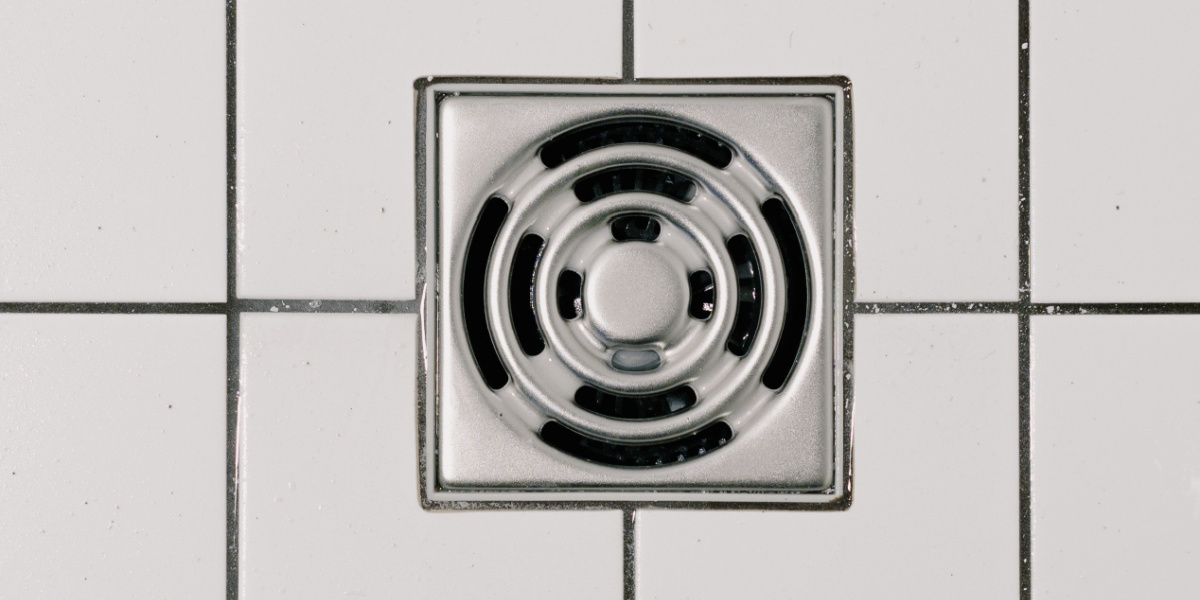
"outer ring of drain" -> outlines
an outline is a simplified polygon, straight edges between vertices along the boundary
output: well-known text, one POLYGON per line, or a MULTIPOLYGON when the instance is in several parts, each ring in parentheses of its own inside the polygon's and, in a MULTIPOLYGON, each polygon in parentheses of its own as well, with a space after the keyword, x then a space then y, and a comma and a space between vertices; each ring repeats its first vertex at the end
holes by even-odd
MULTIPOLYGON (((529 214, 539 205, 535 200, 561 196, 580 177, 607 167, 635 165, 652 166, 686 174, 728 208, 755 248, 763 275, 763 299, 759 330, 774 331, 783 319, 784 304, 781 297, 782 259, 758 207, 759 197, 728 171, 719 173, 705 163, 681 152, 645 144, 624 144, 590 151, 554 169, 538 173, 512 194, 512 211, 498 236, 488 270, 489 292, 485 303, 492 332, 497 341, 497 349, 521 394, 549 419, 556 419, 586 435, 622 442, 647 442, 671 439, 735 412, 745 418, 748 408, 761 406, 756 393, 747 393, 751 386, 757 385, 774 344, 756 343, 744 357, 734 363, 730 373, 713 378, 713 383, 695 387, 701 400, 691 410, 659 419, 643 421, 619 421, 591 413, 573 404, 570 393, 549 393, 531 377, 529 369, 536 363, 541 368, 555 368, 555 357, 526 357, 519 351, 508 310, 506 286, 490 283, 507 281, 513 254, 521 236, 528 231, 549 237, 550 231, 530 228, 539 219, 529 214), (736 408, 743 396, 748 406, 736 408)), ((692 203, 701 204, 700 193, 692 203)), ((556 367, 567 373, 563 364, 556 367)))

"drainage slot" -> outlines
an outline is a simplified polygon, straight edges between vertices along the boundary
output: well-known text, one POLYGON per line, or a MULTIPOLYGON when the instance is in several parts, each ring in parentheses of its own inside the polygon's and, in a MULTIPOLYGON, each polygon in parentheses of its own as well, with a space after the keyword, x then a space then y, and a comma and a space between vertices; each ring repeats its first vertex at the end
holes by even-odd
POLYGON ((689 313, 694 319, 707 320, 713 312, 715 305, 715 288, 713 276, 707 271, 702 270, 692 273, 689 277, 690 296, 689 313))
POLYGON ((583 312, 582 297, 582 278, 576 271, 566 270, 559 275, 557 287, 557 305, 560 316, 567 320, 571 320, 581 316, 583 312))
POLYGON ((655 350, 649 349, 634 350, 630 349, 617 349, 613 355, 611 361, 614 368, 628 372, 639 372, 656 370, 661 364, 661 358, 655 350))
POLYGON ((510 208, 505 201, 494 196, 485 203, 470 239, 464 266, 462 293, 464 324, 472 353, 487 384, 493 389, 500 389, 508 383, 509 377, 500 360, 488 329, 485 307, 485 280, 489 260, 496 237, 510 208))
POLYGON ((682 202, 689 202, 695 192, 695 184, 687 177, 661 169, 645 167, 617 167, 600 171, 580 179, 574 186, 576 197, 583 202, 588 202, 618 193, 627 192, 645 192, 663 195, 682 202))
POLYGON ((611 229, 613 238, 618 241, 644 241, 649 242, 657 239, 661 231, 661 226, 657 220, 647 215, 624 215, 617 218, 612 222, 611 229))
POLYGON ((588 151, 611 145, 626 143, 641 143, 670 147, 692 155, 722 170, 731 162, 733 154, 730 148, 714 136, 690 127, 673 123, 644 119, 631 119, 588 125, 563 134, 553 139, 542 148, 540 155, 543 162, 548 168, 554 168, 588 151))
POLYGON ((538 355, 545 349, 545 343, 536 319, 534 308, 534 280, 537 266, 545 244, 542 237, 529 233, 519 242, 513 261, 509 290, 510 310, 514 328, 523 351, 530 356, 538 355))
POLYGON ((575 397, 576 403, 583 408, 597 414, 618 419, 652 419, 683 411, 693 406, 697 399, 695 391, 688 386, 681 386, 662 393, 646 396, 624 396, 610 393, 588 386, 578 388, 575 397))
POLYGON ((647 467, 679 463, 713 451, 725 445, 732 437, 733 432, 725 422, 717 422, 699 431, 671 441, 647 444, 623 444, 600 440, 582 435, 554 421, 548 421, 541 430, 540 435, 545 443, 563 452, 588 461, 614 466, 647 467))
POLYGON ((731 330, 727 345, 728 349, 737 356, 744 356, 754 340, 758 326, 761 309, 761 288, 762 284, 756 254, 747 236, 739 234, 731 238, 727 243, 728 250, 734 262, 735 270, 738 282, 738 302, 734 324, 731 330))
POLYGON ((777 347, 764 373, 762 381, 765 386, 772 389, 779 389, 788 379, 798 360, 807 325, 809 294, 806 262, 796 221, 781 199, 771 198, 761 206, 761 210, 776 240, 782 255, 785 277, 785 316, 777 347))

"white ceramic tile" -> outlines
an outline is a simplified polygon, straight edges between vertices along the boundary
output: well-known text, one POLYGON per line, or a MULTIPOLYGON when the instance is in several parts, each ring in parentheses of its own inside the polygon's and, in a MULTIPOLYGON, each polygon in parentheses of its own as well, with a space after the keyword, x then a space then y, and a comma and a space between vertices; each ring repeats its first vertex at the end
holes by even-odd
POLYGON ((562 511, 429 513, 422 510, 418 499, 415 389, 415 317, 411 315, 255 315, 243 316, 243 404, 240 461, 242 475, 240 578, 242 600, 301 597, 478 598, 620 598, 622 577, 622 529, 619 511, 562 511))
POLYGON ((853 83, 856 245, 858 262, 857 295, 862 300, 1014 300, 1017 295, 1017 3, 988 1, 882 2, 862 0, 844 2, 755 0, 748 2, 639 0, 636 4, 636 76, 643 77, 768 76, 846 75, 853 83))
POLYGON ((1200 316, 1034 317, 1032 333, 1033 354, 1032 393, 1033 569, 1034 598, 1046 599, 1200 598, 1200 429, 1200 316))
POLYGON ((667 599, 790 598, 803 597, 876 600, 880 598, 1016 598, 1018 594, 1018 452, 1016 319, 1011 316, 962 315, 958 316, 865 316, 856 318, 854 374, 854 501, 847 512, 639 511, 637 515, 638 600, 667 599))
POLYGON ((1195 166, 1200 160, 1200 116, 1192 101, 1200 91, 1200 38, 1194 35, 1200 4, 1165 0, 1131 3, 1052 0, 1031 3, 1031 105, 1033 296, 1039 302, 1122 301, 1200 301, 1200 238, 1200 197, 1195 182, 1195 166), (1116 79, 1135 80, 1144 87, 1115 87, 1116 79))
POLYGON ((225 298, 225 63, 224 8, 222 2, 153 2, 138 0, 111 5, 77 1, 2 4, 0 14, 0 301, 211 301, 225 298))
POLYGON ((0 315, 0 512, 0 597, 10 600, 53 598, 222 598, 225 582, 225 324, 222 316, 32 315, 0 315))
POLYGON ((368 299, 410 299, 414 297, 414 199, 413 81, 422 75, 463 75, 616 76, 620 71, 620 3, 615 1, 559 2, 553 0, 488 2, 468 0, 394 3, 340 3, 276 0, 239 2, 238 33, 238 91, 240 243, 239 294, 245 297, 368 299))

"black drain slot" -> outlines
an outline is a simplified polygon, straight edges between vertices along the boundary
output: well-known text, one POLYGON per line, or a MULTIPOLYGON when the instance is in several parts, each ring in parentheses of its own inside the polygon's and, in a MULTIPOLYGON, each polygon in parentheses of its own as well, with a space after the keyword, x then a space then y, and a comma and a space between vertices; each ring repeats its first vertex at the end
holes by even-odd
POLYGON ((731 238, 726 245, 734 263, 738 289, 738 301, 734 322, 727 344, 728 350, 738 356, 745 356, 754 340, 758 328, 761 311, 761 290, 762 284, 758 261, 750 240, 744 235, 739 234, 731 238))
POLYGON ((538 324, 534 308, 534 283, 536 271, 545 243, 543 238, 534 234, 527 234, 519 243, 513 260, 509 291, 510 311, 514 329, 521 347, 525 354, 532 356, 540 354, 545 349, 545 343, 538 324))
POLYGON ((499 390, 508 383, 509 377, 499 358, 489 332, 485 308, 485 279, 490 255, 497 236, 509 210, 507 202, 494 196, 485 203, 471 237, 464 266, 462 297, 465 327, 471 350, 480 371, 489 387, 499 390))
POLYGON ((588 461, 615 466, 638 467, 650 467, 680 463, 719 449, 732 439, 733 432, 729 426, 723 422, 714 423, 697 432, 670 441, 647 444, 621 444, 597 439, 582 435, 554 421, 548 421, 541 430, 540 435, 544 442, 560 451, 588 461))
POLYGON ((695 184, 685 176, 661 169, 645 167, 617 167, 600 171, 582 178, 575 184, 574 189, 577 198, 583 202, 589 202, 619 193, 628 192, 645 192, 663 195, 682 202, 689 202, 695 191, 695 184))
POLYGON ((574 398, 578 405, 587 410, 604 416, 621 419, 651 419, 665 416, 685 410, 693 406, 697 399, 696 393, 691 387, 685 386, 678 387, 659 394, 644 396, 624 396, 607 392, 588 386, 578 388, 574 398))
POLYGON ((717 138, 695 128, 670 122, 648 119, 629 119, 588 125, 562 134, 549 141, 541 150, 540 157, 547 167, 554 168, 588 151, 607 146, 626 143, 650 144, 669 147, 692 155, 715 167, 723 169, 731 162, 733 154, 730 148, 717 138))
POLYGON ((692 273, 689 277, 690 296, 689 313, 694 319, 707 320, 713 313, 715 305, 715 286, 713 277, 710 272, 702 270, 692 273))
POLYGON ((618 241, 655 241, 661 233, 661 225, 657 220, 648 215, 624 215, 617 218, 612 222, 611 229, 613 238, 618 241))
POLYGON ((582 277, 576 271, 566 270, 559 275, 556 295, 559 314, 567 321, 581 316, 583 312, 582 297, 582 277))
POLYGON ((782 255, 785 278, 785 295, 786 307, 785 316, 777 347, 764 373, 762 381, 765 386, 772 389, 778 389, 786 383, 799 359, 802 343, 806 333, 809 305, 809 288, 805 256, 798 228, 792 214, 781 200, 772 197, 762 205, 761 210, 776 240, 782 255))

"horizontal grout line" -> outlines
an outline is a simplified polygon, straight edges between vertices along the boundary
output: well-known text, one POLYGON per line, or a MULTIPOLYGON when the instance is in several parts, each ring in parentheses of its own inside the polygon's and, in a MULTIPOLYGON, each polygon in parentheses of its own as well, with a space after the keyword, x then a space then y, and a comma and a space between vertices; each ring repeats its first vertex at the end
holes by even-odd
POLYGON ((1037 315, 1081 315, 1200 314, 1200 303, 1040 303, 1002 302, 898 302, 868 303, 861 302, 852 304, 855 314, 1014 314, 1037 315))
MULTIPOLYGON (((223 302, 201 303, 167 302, 14 302, 0 304, 0 313, 116 314, 224 314, 230 311, 230 304, 223 302)), ((393 301, 359 300, 257 300, 237 299, 232 305, 235 312, 353 313, 378 314, 418 312, 419 304, 417 300, 393 301)))
POLYGON ((312 313, 416 313, 419 307, 419 302, 415 300, 394 301, 372 300, 287 300, 273 299, 269 300, 247 299, 239 299, 236 304, 239 312, 277 312, 312 313))
POLYGON ((223 314, 227 312, 225 302, 205 303, 144 303, 122 302, 18 302, 16 303, 0 303, 0 313, 61 313, 84 314, 223 314))

